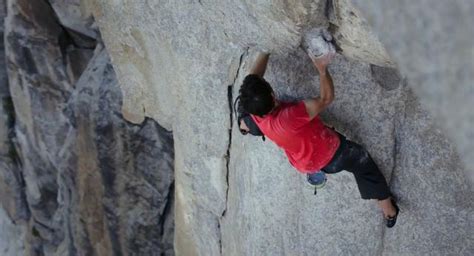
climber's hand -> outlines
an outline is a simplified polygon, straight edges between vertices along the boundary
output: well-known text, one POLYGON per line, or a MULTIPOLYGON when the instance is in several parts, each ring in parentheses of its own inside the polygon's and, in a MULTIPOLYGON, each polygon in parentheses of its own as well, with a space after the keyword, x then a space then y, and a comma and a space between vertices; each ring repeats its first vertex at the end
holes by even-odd
POLYGON ((319 57, 315 57, 309 54, 309 56, 311 59, 315 67, 321 72, 321 71, 325 71, 327 68, 332 59, 335 55, 334 53, 329 53, 319 57))

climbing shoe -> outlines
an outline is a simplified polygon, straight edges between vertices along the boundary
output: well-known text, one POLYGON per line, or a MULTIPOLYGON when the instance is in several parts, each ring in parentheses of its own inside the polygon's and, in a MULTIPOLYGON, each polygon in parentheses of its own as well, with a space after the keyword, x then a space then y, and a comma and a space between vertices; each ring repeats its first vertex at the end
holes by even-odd
POLYGON ((386 218, 386 225, 388 228, 392 228, 396 223, 399 212, 399 208, 394 199, 392 198, 391 197, 391 202, 395 208, 396 212, 395 216, 388 218, 386 218))

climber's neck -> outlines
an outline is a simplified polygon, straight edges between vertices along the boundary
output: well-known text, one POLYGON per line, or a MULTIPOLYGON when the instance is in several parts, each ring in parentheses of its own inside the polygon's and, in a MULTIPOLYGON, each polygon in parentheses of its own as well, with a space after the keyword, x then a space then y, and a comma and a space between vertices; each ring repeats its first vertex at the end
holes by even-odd
POLYGON ((270 114, 276 110, 280 105, 280 103, 274 96, 274 105, 273 109, 268 113, 270 114))
POLYGON ((273 100, 274 102, 274 106, 270 112, 265 115, 263 116, 265 116, 274 112, 280 105, 280 103, 278 99, 276 99, 275 95, 272 91, 273 100))

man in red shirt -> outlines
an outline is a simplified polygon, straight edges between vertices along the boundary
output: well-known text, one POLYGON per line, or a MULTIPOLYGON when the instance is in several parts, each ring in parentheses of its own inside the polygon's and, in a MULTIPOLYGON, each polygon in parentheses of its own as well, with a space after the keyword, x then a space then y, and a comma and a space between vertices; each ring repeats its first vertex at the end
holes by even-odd
MULTIPOLYGON (((394 227, 399 211, 383 176, 367 151, 360 145, 348 140, 342 135, 325 126, 318 116, 334 99, 334 91, 333 82, 327 67, 333 55, 332 53, 316 58, 310 55, 315 68, 319 71, 320 83, 320 96, 297 102, 285 102, 277 100, 271 86, 263 77, 268 62, 269 54, 259 54, 250 74, 245 78, 239 92, 240 102, 245 110, 250 113, 253 119, 264 135, 283 149, 290 162, 299 172, 307 174, 309 183, 320 184, 325 181, 325 173, 334 173, 345 170, 353 173, 355 177, 362 199, 377 199, 378 203, 384 214, 387 227, 394 227)), ((242 121, 241 129, 248 129, 242 121)))

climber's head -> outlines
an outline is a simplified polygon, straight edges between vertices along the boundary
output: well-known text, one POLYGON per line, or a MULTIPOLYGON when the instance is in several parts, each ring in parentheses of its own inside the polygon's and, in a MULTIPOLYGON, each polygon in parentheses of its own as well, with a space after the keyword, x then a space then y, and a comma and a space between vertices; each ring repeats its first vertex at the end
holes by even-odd
POLYGON ((272 87, 270 85, 266 80, 259 76, 254 74, 249 74, 251 75, 246 76, 241 87, 239 91, 240 97, 240 101, 245 111, 252 114, 259 116, 263 116, 271 112, 274 107, 276 102, 272 87))

